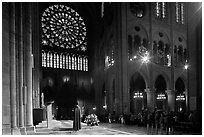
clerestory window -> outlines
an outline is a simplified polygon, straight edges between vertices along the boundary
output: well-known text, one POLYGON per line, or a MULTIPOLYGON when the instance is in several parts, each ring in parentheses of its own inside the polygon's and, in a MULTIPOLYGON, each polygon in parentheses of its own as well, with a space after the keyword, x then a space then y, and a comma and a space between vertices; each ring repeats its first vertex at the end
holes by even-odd
POLYGON ((182 3, 176 2, 175 5, 176 10, 175 8, 176 12, 176 23, 184 24, 185 23, 184 20, 185 22, 184 13, 184 3, 182 3))
POLYGON ((156 2, 155 7, 155 9, 156 17, 162 19, 167 18, 167 6, 166 2, 156 2))

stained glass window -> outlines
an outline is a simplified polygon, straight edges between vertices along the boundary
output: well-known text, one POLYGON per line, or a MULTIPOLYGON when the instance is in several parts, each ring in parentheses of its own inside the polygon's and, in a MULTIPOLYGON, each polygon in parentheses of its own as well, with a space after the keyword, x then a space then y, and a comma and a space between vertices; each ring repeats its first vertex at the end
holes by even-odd
POLYGON ((156 16, 159 17, 160 15, 160 9, 161 11, 160 7, 160 3, 158 2, 156 2, 156 16))
POLYGON ((50 60, 50 67, 54 67, 52 65, 53 62, 52 61, 53 57, 52 59, 52 54, 53 53, 49 52, 50 60))
POLYGON ((184 24, 184 5, 185 4, 181 3, 181 24, 184 24))
POLYGON ((103 18, 104 14, 104 2, 102 2, 101 5, 101 18, 103 18))
POLYGON ((57 54, 57 68, 59 68, 59 54, 57 54))
POLYGON ((82 70, 82 60, 81 56, 78 56, 78 70, 82 70))
POLYGON ((74 70, 77 70, 77 59, 75 55, 74 60, 74 70))
POLYGON ((86 57, 85 62, 86 60, 85 66, 86 64, 86 71, 88 71, 88 58, 86 57))
POLYGON ((167 17, 166 15, 167 13, 167 6, 165 2, 156 2, 155 6, 156 16, 156 17, 160 18, 164 18, 163 19, 167 17))
POLYGON ((57 59, 56 54, 57 53, 54 53, 54 68, 56 68, 57 59))
POLYGON ((42 66, 45 67, 58 68, 62 69, 77 70, 88 71, 88 57, 86 57, 86 61, 82 61, 82 56, 85 56, 87 53, 87 47, 86 28, 85 24, 81 16, 73 9, 67 6, 63 5, 52 5, 47 8, 42 14, 41 20, 42 36, 42 66), (86 65, 86 69, 82 69, 84 65, 85 67, 86 65), (61 50, 55 51, 56 48, 61 50))
POLYGON ((166 3, 164 2, 162 2, 162 18, 165 18, 166 16, 166 3))
POLYGON ((68 61, 69 63, 69 69, 73 69, 71 67, 71 56, 69 54, 68 58, 69 57, 68 61))
POLYGON ((45 67, 46 67, 46 54, 44 50, 42 52, 42 66, 45 67))
POLYGON ((60 65, 59 63, 61 69, 62 67, 62 54, 60 54, 60 65))
POLYGON ((76 69, 75 68, 75 58, 73 54, 72 59, 72 70, 76 69))
POLYGON ((65 55, 63 53, 63 69, 65 69, 66 62, 65 61, 65 55))
POLYGON ((68 69, 69 61, 68 54, 66 54, 66 60, 65 58, 66 62, 66 69, 68 69))
POLYGON ((176 21, 178 24, 180 17, 180 13, 179 15, 180 11, 179 4, 180 3, 176 2, 176 21))
POLYGON ((47 54, 47 67, 50 67, 50 62, 49 51, 47 54))
POLYGON ((45 45, 52 46, 56 46, 64 48, 75 48, 80 46, 84 44, 86 40, 86 29, 85 24, 83 20, 79 14, 74 10, 71 8, 67 6, 61 5, 52 5, 46 9, 42 16, 41 23, 42 24, 43 36, 42 44, 45 45))
POLYGON ((176 7, 175 5, 176 9, 176 22, 182 24, 184 24, 184 3, 182 3, 176 2, 176 7))

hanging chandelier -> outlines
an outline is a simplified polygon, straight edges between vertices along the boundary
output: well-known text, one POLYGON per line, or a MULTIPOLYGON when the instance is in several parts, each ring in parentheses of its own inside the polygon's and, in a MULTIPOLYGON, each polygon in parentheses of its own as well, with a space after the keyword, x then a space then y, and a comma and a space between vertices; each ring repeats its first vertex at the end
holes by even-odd
POLYGON ((134 98, 143 98, 143 93, 138 91, 136 92, 135 93, 133 97, 134 98))
POLYGON ((176 96, 176 101, 184 101, 185 100, 185 96, 181 94, 176 96))
POLYGON ((166 98, 165 94, 161 93, 162 94, 158 94, 156 99, 159 100, 166 100, 166 98))

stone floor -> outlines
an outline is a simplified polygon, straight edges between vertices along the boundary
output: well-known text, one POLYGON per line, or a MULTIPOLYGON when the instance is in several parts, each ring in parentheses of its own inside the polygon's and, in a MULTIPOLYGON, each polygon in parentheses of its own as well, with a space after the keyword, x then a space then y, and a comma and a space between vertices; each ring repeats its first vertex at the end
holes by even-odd
POLYGON ((73 122, 70 120, 62 120, 60 121, 54 120, 53 119, 51 128, 47 128, 47 124, 46 121, 44 121, 35 127, 35 135, 68 135, 66 134, 75 135, 145 135, 146 133, 146 129, 142 127, 132 126, 124 125, 120 124, 116 124, 100 123, 100 125, 98 126, 87 126, 86 124, 82 123, 82 129, 78 131, 74 131, 72 130, 72 126, 73 122))
MULTIPOLYGON (((72 129, 73 121, 69 120, 60 120, 62 121, 53 120, 50 128, 47 128, 47 123, 48 122, 44 121, 35 127, 35 131, 34 135, 147 135, 147 131, 145 127, 140 127, 136 125, 130 125, 111 123, 112 124, 106 123, 100 123, 100 125, 98 126, 88 126, 84 123, 82 123, 82 129, 78 131, 73 131, 72 129)), ((181 132, 177 132, 173 134, 176 135, 193 135, 190 133, 186 134, 185 132, 184 134, 181 132)), ((166 132, 163 132, 163 136, 165 133, 166 132)))

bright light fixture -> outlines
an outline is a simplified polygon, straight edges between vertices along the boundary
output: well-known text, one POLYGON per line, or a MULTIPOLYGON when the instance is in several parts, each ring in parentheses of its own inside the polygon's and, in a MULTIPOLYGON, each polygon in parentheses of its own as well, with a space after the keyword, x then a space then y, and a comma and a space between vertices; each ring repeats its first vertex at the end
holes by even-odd
POLYGON ((187 70, 189 66, 187 64, 183 67, 187 70))
POLYGON ((143 58, 142 56, 142 62, 144 63, 148 63, 149 62, 149 58, 146 54, 143 58))

